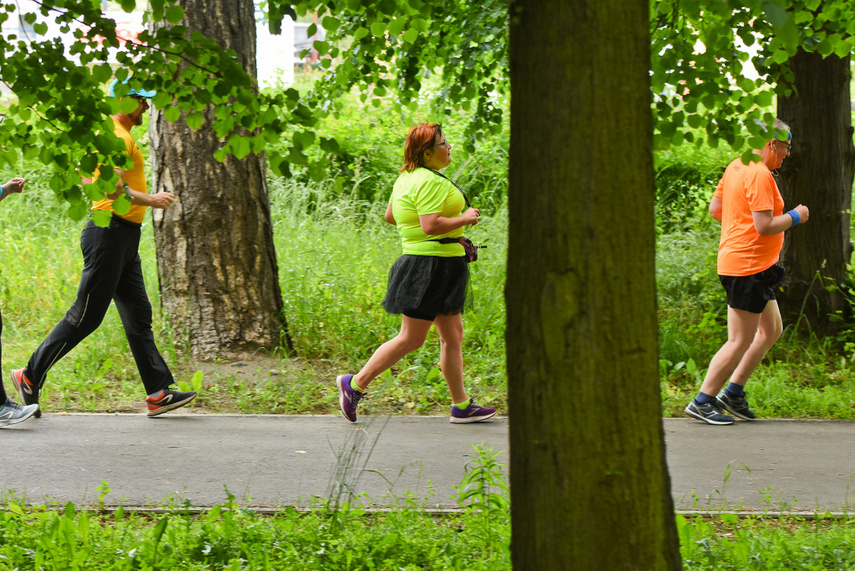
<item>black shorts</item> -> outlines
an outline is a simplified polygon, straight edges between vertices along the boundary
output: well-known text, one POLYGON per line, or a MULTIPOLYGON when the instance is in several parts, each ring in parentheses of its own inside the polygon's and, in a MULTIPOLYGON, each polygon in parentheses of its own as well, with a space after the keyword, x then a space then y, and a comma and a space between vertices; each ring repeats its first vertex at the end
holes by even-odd
POLYGON ((768 302, 775 299, 774 289, 783 279, 785 272, 785 268, 778 263, 765 270, 751 276, 718 276, 726 292, 728 305, 733 308, 759 314, 763 312, 768 302))

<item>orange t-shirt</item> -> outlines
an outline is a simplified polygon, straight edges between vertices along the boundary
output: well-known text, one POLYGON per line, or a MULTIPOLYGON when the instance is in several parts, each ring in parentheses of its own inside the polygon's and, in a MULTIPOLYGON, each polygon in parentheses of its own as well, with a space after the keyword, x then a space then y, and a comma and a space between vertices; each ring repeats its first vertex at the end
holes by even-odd
POLYGON ((766 236, 760 235, 755 228, 752 213, 760 211, 772 211, 774 217, 783 214, 784 203, 773 176, 763 162, 750 162, 747 166, 738 158, 729 164, 715 191, 715 196, 722 200, 722 223, 717 268, 718 274, 728 276, 750 276, 766 270, 777 262, 783 245, 784 232, 766 236))

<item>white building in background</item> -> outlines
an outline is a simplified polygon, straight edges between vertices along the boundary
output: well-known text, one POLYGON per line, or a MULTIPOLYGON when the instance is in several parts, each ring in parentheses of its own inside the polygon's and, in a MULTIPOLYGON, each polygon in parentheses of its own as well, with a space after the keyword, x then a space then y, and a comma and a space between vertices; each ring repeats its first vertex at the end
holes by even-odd
MULTIPOLYGON (((282 32, 279 36, 270 34, 262 13, 256 0, 257 70, 258 81, 261 86, 290 85, 294 80, 294 65, 303 62, 299 57, 299 51, 311 46, 311 40, 306 44, 306 29, 309 24, 296 24, 287 16, 282 23, 282 32), (301 39, 295 42, 295 27, 299 28, 297 34, 301 39)), ((33 0, 17 0, 16 8, 2 26, 2 33, 5 38, 12 34, 25 41, 35 41, 59 37, 68 48, 75 40, 71 32, 63 34, 52 20, 48 22, 48 28, 44 35, 37 34, 31 25, 27 24, 24 19, 24 13, 39 13, 39 4, 33 0)), ((102 0, 102 9, 106 16, 117 21, 117 35, 120 39, 135 40, 145 27, 142 21, 143 11, 137 10, 131 13, 127 13, 102 0)), ((0 83, 0 96, 8 96, 8 88, 0 83)))

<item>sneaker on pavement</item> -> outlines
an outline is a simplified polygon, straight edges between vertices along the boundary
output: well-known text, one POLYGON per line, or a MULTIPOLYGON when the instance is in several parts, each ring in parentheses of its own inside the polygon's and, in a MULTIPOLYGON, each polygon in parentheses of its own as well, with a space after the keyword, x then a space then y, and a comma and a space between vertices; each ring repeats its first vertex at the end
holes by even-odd
POLYGON ((38 404, 34 404, 22 406, 8 398, 0 410, 0 428, 10 425, 25 421, 36 413, 38 409, 38 404))
MULTIPOLYGON (((38 405, 39 399, 39 387, 30 381, 24 373, 25 368, 11 371, 11 378, 21 401, 24 406, 35 405, 38 405)), ((41 418, 41 410, 36 406, 35 413, 36 418, 41 418)))
POLYGON ((192 391, 188 392, 181 392, 165 389, 158 398, 147 397, 146 400, 148 411, 147 416, 156 416, 181 407, 186 405, 196 398, 197 393, 192 391))
POLYGON ((351 387, 351 381, 354 375, 347 374, 336 377, 336 384, 338 389, 340 410, 344 417, 351 422, 357 422, 356 407, 360 400, 367 394, 356 390, 351 387))
POLYGON ((733 417, 723 414, 721 410, 715 402, 711 402, 703 404, 697 404, 693 399, 684 410, 687 415, 712 425, 729 425, 734 423, 733 417))
POLYGON ((756 419, 756 414, 751 410, 746 401, 745 395, 737 396, 730 395, 724 390, 717 398, 717 402, 720 407, 737 417, 744 420, 751 421, 756 419))
POLYGON ((484 407, 477 404, 470 397, 470 405, 465 409, 460 409, 452 404, 451 409, 450 423, 470 423, 483 421, 493 417, 496 413, 496 408, 484 407))

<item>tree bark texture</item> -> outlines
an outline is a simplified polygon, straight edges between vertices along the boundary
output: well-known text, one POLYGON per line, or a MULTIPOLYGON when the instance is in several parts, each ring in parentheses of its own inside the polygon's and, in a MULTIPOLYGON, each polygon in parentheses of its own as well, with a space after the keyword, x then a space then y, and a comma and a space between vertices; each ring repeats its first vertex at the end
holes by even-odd
POLYGON ((661 419, 654 260, 655 244, 648 3, 636 0, 515 0, 510 9, 511 138, 509 176, 509 258, 506 290, 511 459, 512 562, 516 570, 567 570, 680 569, 681 563, 661 419))
MULTIPOLYGON (((221 164, 212 155, 222 142, 209 127, 214 110, 209 109, 205 126, 195 132, 187 126, 183 117, 174 123, 167 122, 162 112, 154 111, 150 122, 154 189, 175 193, 176 201, 168 210, 154 212, 154 227, 163 306, 175 332, 177 343, 199 358, 237 357, 260 350, 278 348, 287 337, 273 236, 263 156, 251 154, 240 161, 231 156, 221 164)), ((248 0, 182 0, 188 32, 198 31, 235 51, 252 77, 256 75, 254 4, 248 0)))
POLYGON ((777 296, 786 322, 805 324, 815 333, 823 336, 835 332, 848 306, 838 287, 843 284, 852 252, 850 237, 851 193, 855 171, 855 156, 850 97, 850 57, 841 58, 833 55, 823 59, 820 55, 800 50, 789 62, 794 77, 793 94, 779 98, 779 117, 791 126, 793 134, 792 155, 784 162, 779 179, 780 189, 788 209, 802 203, 810 209, 809 222, 786 233, 782 262, 787 269, 787 275, 777 296))

